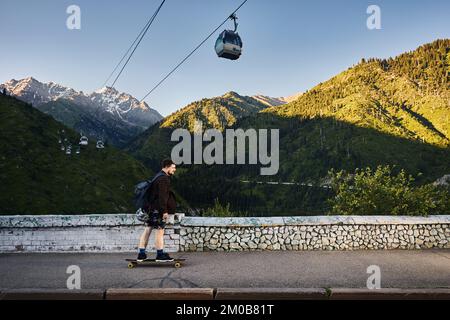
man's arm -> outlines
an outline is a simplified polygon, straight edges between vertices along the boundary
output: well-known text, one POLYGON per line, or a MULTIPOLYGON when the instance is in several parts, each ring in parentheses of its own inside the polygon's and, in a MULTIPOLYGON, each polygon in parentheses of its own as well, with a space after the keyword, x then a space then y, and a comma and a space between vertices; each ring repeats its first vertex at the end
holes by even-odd
POLYGON ((158 188, 158 210, 161 215, 162 215, 168 212, 167 203, 168 203, 170 187, 170 181, 168 177, 164 176, 159 179, 157 186, 158 188))

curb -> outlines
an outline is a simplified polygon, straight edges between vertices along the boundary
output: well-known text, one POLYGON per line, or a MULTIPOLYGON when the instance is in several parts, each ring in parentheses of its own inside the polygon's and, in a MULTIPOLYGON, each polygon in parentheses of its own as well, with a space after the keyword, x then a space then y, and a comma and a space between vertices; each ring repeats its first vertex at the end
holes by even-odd
POLYGON ((215 300, 324 300, 328 298, 326 290, 322 288, 218 288, 216 293, 215 300))
POLYGON ((122 289, 118 288, 116 289, 110 289, 106 290, 105 299, 108 300, 214 300, 214 289, 210 288, 140 288, 122 289))
POLYGON ((0 289, 0 300, 450 300, 450 288, 433 288, 429 289, 419 288, 388 288, 371 290, 360 288, 244 288, 112 288, 107 290, 97 289, 76 290, 60 289, 0 289))
POLYGON ((85 290, 54 289, 2 289, 0 293, 0 300, 104 300, 104 290, 99 289, 85 290))
POLYGON ((371 290, 367 289, 347 288, 331 288, 330 290, 331 294, 329 299, 332 300, 450 300, 450 288, 418 289, 409 289, 391 288, 375 289, 371 290))

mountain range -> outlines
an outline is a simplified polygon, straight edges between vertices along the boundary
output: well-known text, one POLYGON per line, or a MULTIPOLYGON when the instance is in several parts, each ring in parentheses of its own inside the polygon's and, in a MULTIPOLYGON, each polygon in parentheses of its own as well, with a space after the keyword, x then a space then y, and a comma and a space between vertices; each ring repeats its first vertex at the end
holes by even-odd
MULTIPOLYGON (((280 129, 280 169, 275 176, 259 176, 259 165, 180 165, 173 181, 177 192, 195 208, 209 207, 217 197, 221 203, 230 203, 232 209, 259 215, 296 214, 322 214, 327 211, 325 200, 331 196, 331 191, 321 187, 330 169, 352 171, 358 168, 392 164, 398 171, 402 169, 418 177, 417 183, 431 182, 450 173, 450 39, 439 39, 393 58, 383 59, 363 59, 357 64, 303 93, 283 98, 275 98, 262 95, 244 96, 234 92, 193 102, 165 117, 156 117, 143 121, 142 114, 149 115, 154 110, 130 96, 119 92, 112 88, 104 88, 88 95, 53 83, 43 84, 32 78, 9 81, 2 86, 9 94, 29 103, 75 130, 96 137, 104 137, 153 171, 159 170, 161 159, 170 155, 174 142, 170 141, 171 133, 178 128, 193 130, 195 121, 201 120, 204 128, 280 129), (260 182, 290 182, 290 184, 266 184, 260 182)), ((32 120, 35 115, 27 117, 28 108, 22 105, 19 118, 14 108, 17 103, 7 103, 11 106, 3 108, 2 133, 9 139, 2 148, 4 155, 18 155, 19 159, 28 159, 33 156, 27 146, 34 139, 27 132, 52 138, 39 140, 40 147, 31 150, 47 150, 51 141, 55 144, 56 124, 52 124, 51 134, 46 131, 49 120, 32 120), (24 141, 15 141, 15 136, 28 136, 24 141), (13 123, 26 125, 14 128, 13 123), (8 143, 13 145, 14 149, 8 149, 8 143), (13 131, 21 129, 20 135, 13 131)), ((3 165, 2 172, 13 172, 20 176, 20 171, 14 168, 26 165, 13 162, 3 165)), ((108 160, 110 164, 115 163, 117 172, 125 172, 121 164, 123 153, 118 153, 117 158, 108 160)), ((26 171, 32 182, 40 168, 38 164, 26 171)), ((99 152, 92 151, 92 156, 98 161, 99 152)), ((97 175, 99 184, 107 176, 97 175)), ((40 177, 42 185, 52 184, 40 177)))
MULTIPOLYGON (((104 87, 89 94, 52 82, 44 83, 39 81, 32 77, 19 80, 12 79, 0 85, 0 90, 5 90, 8 94, 32 105, 41 111, 50 115, 59 121, 82 134, 93 138, 105 140, 118 147, 125 147, 127 143, 152 125, 162 120, 164 118, 154 109, 149 107, 146 102, 141 102, 129 94, 119 92, 113 87, 104 87)), ((234 93, 230 92, 222 96, 217 106, 223 102, 222 111, 216 112, 215 126, 231 125, 239 117, 246 116, 250 110, 240 110, 228 111, 228 107, 232 107, 234 93), (217 121, 221 121, 220 125, 217 121)), ((262 95, 255 95, 251 97, 245 97, 251 105, 258 109, 286 104, 302 94, 296 94, 292 96, 276 98, 262 95)), ((164 120, 165 126, 172 126, 178 121, 184 121, 176 117, 181 114, 185 117, 187 113, 191 112, 190 117, 192 117, 192 107, 198 102, 194 102, 183 109, 182 113, 174 113, 164 120)), ((203 99, 206 104, 212 99, 203 99)))
POLYGON ((57 120, 83 134, 94 138, 106 140, 117 146, 122 146, 129 140, 163 118, 157 111, 151 108, 144 102, 140 102, 132 96, 126 93, 122 93, 111 87, 105 87, 90 94, 86 94, 80 91, 51 82, 43 83, 31 77, 20 80, 11 80, 0 85, 0 90, 6 89, 8 94, 30 104, 43 112, 51 115, 57 120))

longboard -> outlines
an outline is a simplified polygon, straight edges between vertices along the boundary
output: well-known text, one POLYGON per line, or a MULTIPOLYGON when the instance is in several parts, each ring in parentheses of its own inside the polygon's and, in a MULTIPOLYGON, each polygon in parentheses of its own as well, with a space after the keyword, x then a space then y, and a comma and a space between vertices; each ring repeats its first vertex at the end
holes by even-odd
POLYGON ((183 262, 187 259, 179 258, 181 259, 174 258, 174 260, 170 261, 156 261, 156 259, 147 259, 142 261, 138 261, 135 259, 125 259, 128 263, 128 268, 132 269, 139 265, 172 265, 176 268, 180 268, 182 266, 182 262, 183 262))

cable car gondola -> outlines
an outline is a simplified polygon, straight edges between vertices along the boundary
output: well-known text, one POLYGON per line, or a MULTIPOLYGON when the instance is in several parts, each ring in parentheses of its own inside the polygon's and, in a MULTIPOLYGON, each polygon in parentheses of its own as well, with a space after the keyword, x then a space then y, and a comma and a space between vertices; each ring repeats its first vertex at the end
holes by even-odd
POLYGON ((96 144, 96 148, 99 149, 103 149, 105 148, 104 143, 102 139, 99 139, 96 144))
POLYGON ((79 145, 83 145, 84 146, 88 145, 88 138, 85 136, 81 136, 79 143, 79 145))
POLYGON ((235 60, 239 58, 242 52, 242 41, 238 33, 236 32, 237 28, 237 21, 236 23, 237 18, 235 14, 232 14, 229 18, 234 21, 234 31, 230 30, 225 30, 221 33, 216 41, 215 46, 215 50, 218 56, 219 57, 232 60, 235 60))

